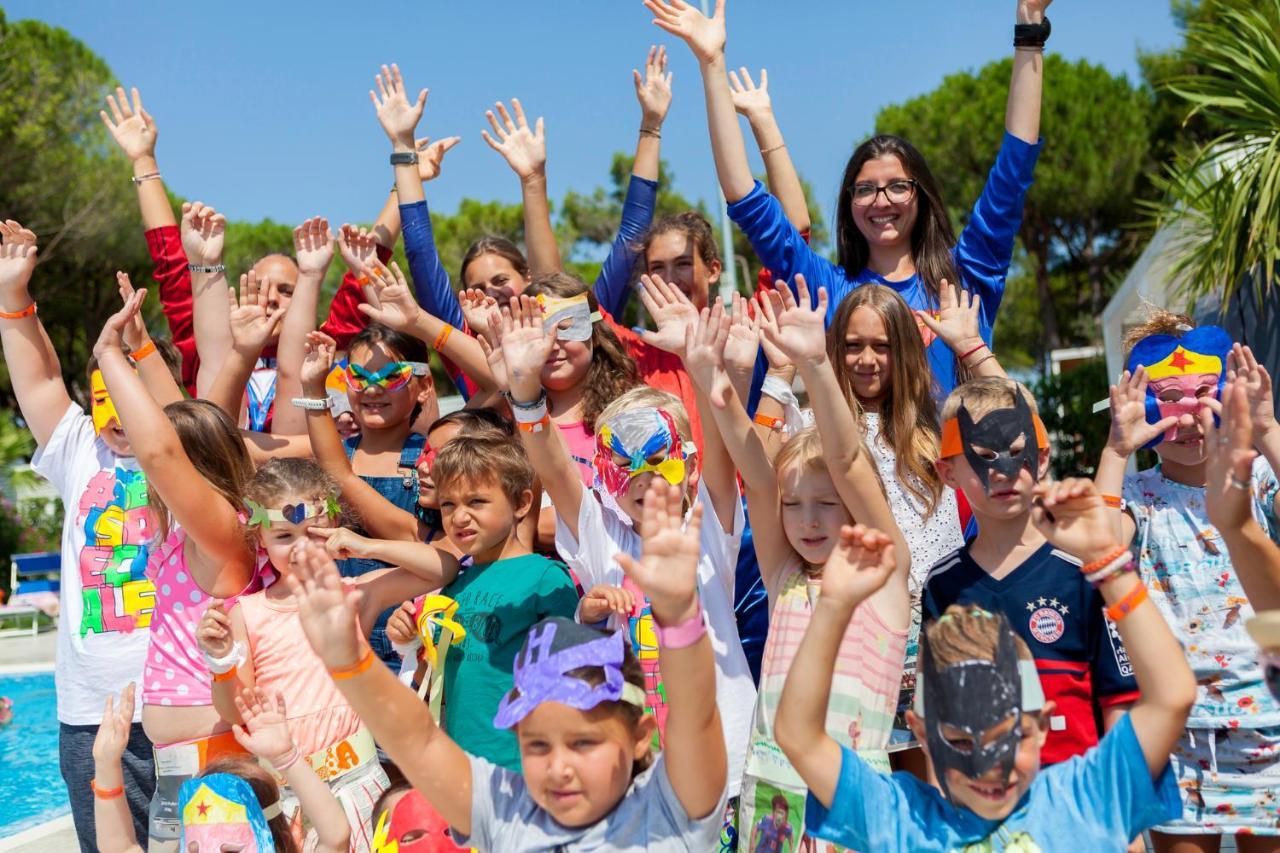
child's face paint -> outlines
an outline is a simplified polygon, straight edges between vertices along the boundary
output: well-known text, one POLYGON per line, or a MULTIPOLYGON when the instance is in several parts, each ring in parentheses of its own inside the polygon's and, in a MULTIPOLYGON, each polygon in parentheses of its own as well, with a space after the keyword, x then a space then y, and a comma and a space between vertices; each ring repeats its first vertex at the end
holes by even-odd
POLYGON ((617 414, 598 428, 595 466, 599 483, 613 495, 623 510, 634 520, 639 519, 645 491, 652 476, 659 476, 673 485, 685 484, 687 477, 687 452, 669 414, 653 407, 641 407, 617 414))
POLYGON ((130 442, 121 424, 113 402, 106 388, 104 379, 100 370, 94 370, 90 378, 90 390, 91 418, 95 432, 115 454, 127 457, 133 455, 130 442))
POLYGON ((838 540, 842 525, 854 523, 852 517, 837 493, 829 473, 825 471, 805 470, 799 465, 789 465, 778 477, 783 529, 788 541, 804 561, 813 566, 824 565, 838 540))

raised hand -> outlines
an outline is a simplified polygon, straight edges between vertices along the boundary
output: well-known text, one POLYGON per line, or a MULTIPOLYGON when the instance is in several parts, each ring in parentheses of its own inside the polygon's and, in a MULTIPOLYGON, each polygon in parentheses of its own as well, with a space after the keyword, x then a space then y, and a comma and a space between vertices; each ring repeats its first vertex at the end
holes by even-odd
POLYGON ((580 621, 585 624, 599 623, 613 614, 626 619, 633 611, 636 603, 631 592, 620 587, 601 584, 593 587, 582 598, 579 610, 580 621))
POLYGON ((95 762, 119 767, 119 763, 129 741, 132 727, 135 707, 135 684, 131 682, 122 691, 117 705, 114 695, 108 694, 105 705, 102 719, 92 746, 92 754, 95 762))
POLYGON ((214 265, 221 262, 226 225, 226 218, 211 208, 198 201, 193 203, 184 203, 182 207, 181 230, 182 245, 189 262, 202 265, 214 265))
POLYGON ((489 145, 502 156, 522 180, 545 173, 546 149, 543 117, 539 117, 531 131, 519 99, 513 98, 511 102, 515 120, 500 101, 495 104, 498 116, 492 111, 486 111, 486 116, 495 134, 490 135, 488 131, 482 131, 482 136, 489 145))
POLYGON ((1111 518, 1102 497, 1092 480, 1081 478, 1069 478, 1057 482, 1041 481, 1035 488, 1036 501, 1032 511, 1032 521, 1036 528, 1055 546, 1070 553, 1086 563, 1092 562, 1114 551, 1119 545, 1111 518))
POLYGON ((1254 446, 1255 425, 1252 421, 1253 399, 1249 382, 1238 374, 1224 386, 1220 406, 1204 406, 1198 414, 1203 429, 1206 454, 1206 484, 1205 505, 1210 522, 1220 530, 1237 530, 1253 520, 1252 509, 1253 504, 1252 467, 1258 454, 1254 446), (1221 423, 1215 424, 1215 413, 1220 415, 1221 423))
POLYGON ((486 319, 486 324, 479 329, 480 334, 478 339, 498 391, 505 394, 511 391, 504 354, 501 344, 501 337, 504 320, 501 311, 493 310, 486 319))
POLYGON ((260 687, 241 689, 233 699, 244 725, 233 725, 232 730, 236 741, 252 754, 273 764, 282 763, 292 756, 295 745, 288 726, 284 697, 277 692, 269 694, 260 687))
POLYGON ((389 68, 385 64, 381 66, 381 72, 374 77, 378 93, 370 90, 369 95, 374 106, 379 123, 393 144, 406 150, 415 149, 415 131, 422 115, 428 93, 427 89, 421 89, 414 103, 408 100, 403 77, 397 65, 393 63, 389 68))
POLYGON ((768 90, 768 69, 761 69, 759 86, 756 85, 746 67, 741 67, 737 72, 730 70, 728 74, 731 95, 735 111, 749 119, 772 114, 771 99, 768 90))
POLYGON ((502 310, 502 320, 499 332, 499 341, 512 394, 519 402, 532 402, 541 395, 541 372, 555 345, 555 331, 544 329, 543 313, 537 301, 525 294, 512 299, 508 308, 502 310))
POLYGON ((1148 382, 1145 367, 1140 366, 1136 372, 1125 371, 1118 384, 1110 387, 1110 408, 1112 421, 1108 441, 1110 448, 1119 455, 1127 457, 1149 442, 1177 425, 1179 419, 1175 416, 1166 417, 1154 425, 1146 421, 1146 396, 1148 382))
POLYGON ((493 297, 488 295, 483 289, 474 288, 461 291, 458 297, 464 319, 469 329, 482 334, 489 324, 490 317, 498 312, 498 301, 493 297))
POLYGON ((197 625, 196 638, 200 649, 213 658, 224 658, 231 653, 234 646, 230 618, 226 611, 225 602, 221 599, 213 599, 197 625))
POLYGON ((750 300, 735 292, 732 297, 729 328, 723 351, 723 360, 725 369, 743 374, 749 374, 753 372, 761 341, 760 321, 749 309, 750 300))
POLYGON ((322 545, 328 555, 335 560, 341 559, 360 558, 367 556, 371 540, 346 528, 336 528, 310 527, 307 532, 311 537, 322 545))
POLYGON ((816 306, 812 307, 807 283, 803 275, 795 275, 798 301, 785 282, 777 282, 774 289, 761 294, 762 321, 761 326, 765 339, 781 350, 784 355, 799 367, 821 365, 826 359, 826 343, 825 322, 828 300, 826 288, 818 288, 816 306))
MULTIPOLYGON (((125 344, 133 353, 150 340, 140 311, 128 322, 123 331, 123 339, 125 344)), ((118 291, 121 298, 122 304, 127 304, 135 292, 127 273, 118 270, 116 274, 118 291)))
POLYGON ((14 220, 0 221, 0 298, 24 295, 37 262, 37 239, 36 234, 14 220))
POLYGON ((640 526, 643 548, 640 560, 620 552, 616 558, 623 571, 636 583, 649 599, 654 616, 660 623, 668 626, 681 623, 696 615, 700 606, 697 591, 697 568, 700 557, 700 529, 702 514, 702 504, 696 504, 685 526, 683 516, 683 493, 679 486, 667 483, 662 477, 652 476, 645 494, 640 526))
POLYGON ((320 331, 310 331, 304 341, 304 356, 299 376, 302 386, 310 392, 318 392, 324 389, 325 382, 332 368, 336 350, 336 343, 333 338, 320 331))
POLYGON ((255 360, 268 342, 277 334, 287 309, 279 306, 275 283, 267 279, 260 282, 255 271, 251 269, 247 274, 241 275, 239 293, 233 288, 228 288, 229 320, 233 349, 255 360))
POLYGON ((667 56, 665 47, 651 46, 648 53, 643 78, 639 70, 633 70, 633 76, 637 98, 642 109, 642 127, 654 129, 661 126, 665 120, 672 100, 672 86, 673 72, 666 72, 667 56))
POLYGON ((727 404, 732 386, 725 368, 724 354, 729 333, 731 320, 724 310, 722 301, 717 297, 713 307, 702 309, 696 323, 687 327, 684 363, 687 371, 695 383, 717 408, 724 408, 727 404))
POLYGON ((958 289, 943 278, 940 288, 938 313, 936 317, 929 311, 917 311, 917 317, 959 356, 982 344, 979 321, 981 306, 981 297, 976 294, 958 289))
POLYGON ((433 142, 427 137, 415 141, 415 147, 419 154, 418 171, 420 181, 426 183, 438 177, 441 171, 443 158, 447 152, 461 141, 461 136, 452 136, 433 142))
POLYGON ((377 242, 372 232, 363 228, 344 223, 340 228, 337 238, 337 247, 343 261, 351 272, 357 276, 361 275, 364 266, 377 258, 377 242))
POLYGON ((114 314, 105 322, 98 339, 93 348, 93 355, 100 360, 110 351, 121 352, 124 332, 138 313, 147 293, 147 289, 141 289, 133 293, 120 310, 114 314))
POLYGON ((840 538, 823 570, 821 598, 855 608, 882 588, 892 575, 897 565, 895 550, 891 537, 878 530, 860 524, 855 526, 843 525, 840 532, 840 538))
POLYGON ((1277 429, 1277 421, 1275 413, 1275 404, 1272 391, 1272 381, 1268 371, 1256 359, 1250 347, 1235 343, 1228 359, 1228 378, 1234 378, 1243 384, 1250 404, 1250 418, 1252 422, 1254 444, 1260 443, 1267 434, 1277 429))
POLYGON ((654 14, 653 23, 660 28, 684 40, 701 63, 708 63, 723 55, 726 41, 725 12, 725 0, 716 0, 714 15, 710 19, 683 0, 644 0, 644 6, 654 14))
POLYGON ((289 572, 283 578, 298 607, 298 616, 310 645, 323 662, 331 669, 351 666, 360 659, 362 643, 358 615, 361 591, 344 585, 334 562, 320 545, 302 540, 292 551, 289 572))
POLYGON ((1019 23, 1038 23, 1042 21, 1046 11, 1053 0, 1017 0, 1016 19, 1019 23))
POLYGON ((683 357, 689 327, 693 326, 698 320, 698 310, 679 288, 665 282, 661 276, 642 275, 640 279, 640 298, 657 327, 657 331, 641 331, 641 337, 645 342, 662 350, 683 357))
POLYGON ((413 328, 422 311, 402 272, 394 261, 389 268, 376 259, 363 268, 364 275, 369 279, 369 284, 364 286, 365 302, 358 306, 359 310, 372 320, 397 330, 407 332, 413 328))
POLYGON ((323 278, 333 257, 334 241, 327 218, 317 216, 305 221, 293 230, 293 236, 295 255, 300 275, 310 275, 323 278))
POLYGON ((158 129, 152 117, 143 107, 137 87, 131 89, 132 102, 127 98, 123 87, 117 87, 115 93, 105 96, 110 112, 109 116, 106 110, 99 113, 101 119, 116 142, 132 162, 145 157, 154 158, 158 129))

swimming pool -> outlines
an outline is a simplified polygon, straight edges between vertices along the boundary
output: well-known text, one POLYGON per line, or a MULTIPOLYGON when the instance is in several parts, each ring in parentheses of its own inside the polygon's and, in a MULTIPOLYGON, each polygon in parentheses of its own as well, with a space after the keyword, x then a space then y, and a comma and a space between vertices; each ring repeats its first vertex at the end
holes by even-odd
POLYGON ((13 721, 0 730, 0 790, 0 838, 7 837, 71 812, 64 783, 60 774, 58 756, 58 726, 53 672, 20 675, 0 675, 0 696, 8 696, 13 701, 13 721))

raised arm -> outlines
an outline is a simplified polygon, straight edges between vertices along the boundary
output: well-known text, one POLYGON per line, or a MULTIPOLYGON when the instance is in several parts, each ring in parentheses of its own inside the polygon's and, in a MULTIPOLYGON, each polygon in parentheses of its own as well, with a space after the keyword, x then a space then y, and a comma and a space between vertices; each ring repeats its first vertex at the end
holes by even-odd
MULTIPOLYGON (((1153 778, 1158 778, 1169 762, 1169 754, 1183 735, 1187 717, 1196 697, 1196 682, 1179 643, 1154 603, 1148 598, 1136 571, 1118 571, 1101 580, 1099 587, 1129 657, 1141 695, 1128 713, 1153 778)), ((1116 537, 1102 497, 1092 480, 1070 479, 1054 483, 1042 482, 1036 489, 1039 500, 1032 514, 1033 523, 1051 543, 1090 564, 1125 554, 1116 537)))
POLYGON ((759 86, 755 84, 747 68, 743 67, 737 72, 729 71, 729 81, 733 105, 736 111, 747 118, 765 166, 769 190, 780 202, 787 220, 800 232, 808 232, 811 227, 809 211, 801 182, 791 159, 783 136, 774 114, 768 88, 768 69, 761 69, 759 86))
MULTIPOLYGON (((1043 83, 1043 48, 1031 47, 1016 47, 1006 114, 1006 131, 1030 144, 1037 144, 1039 137, 1043 83)), ((1017 24, 1040 24, 1044 19, 1045 13, 1052 0, 1017 0, 1016 20, 1017 24)))
POLYGON ((543 117, 539 117, 531 130, 519 99, 513 98, 511 112, 500 102, 496 102, 497 117, 492 110, 485 113, 494 134, 482 130, 483 139, 504 158, 521 182, 526 247, 531 275, 535 277, 562 271, 563 265, 551 222, 546 173, 546 146, 543 117))
MULTIPOLYGON (((1247 398, 1250 402, 1250 419, 1252 426, 1252 437, 1254 446, 1265 459, 1275 474, 1280 477, 1280 426, 1277 422, 1271 377, 1265 367, 1258 362, 1250 347, 1236 343, 1228 357, 1228 378, 1237 380, 1245 386, 1247 398)), ((1267 509, 1271 514, 1280 514, 1280 492, 1267 509)))
POLYGON ((232 347, 227 302, 223 297, 227 279, 222 259, 226 220, 212 208, 198 202, 182 204, 181 243, 189 262, 192 303, 192 319, 196 350, 199 360, 196 382, 198 396, 202 396, 211 385, 232 347))
POLYGON ((92 784, 95 790, 94 803, 94 819, 97 847, 104 853, 142 853, 143 848, 138 844, 128 800, 123 794, 124 782, 121 760, 130 738, 135 706, 135 683, 130 683, 123 689, 117 705, 114 695, 108 694, 102 719, 95 737, 92 749, 95 770, 92 784))
POLYGON ((284 579, 299 605, 299 620, 312 647, 334 678, 334 683, 388 755, 452 828, 467 836, 471 831, 472 778, 469 756, 437 726, 424 703, 385 666, 378 665, 357 624, 359 593, 343 585, 336 566, 320 547, 312 545, 301 550, 296 570, 284 579))
POLYGON ((452 554, 429 544, 418 541, 381 540, 362 536, 346 528, 326 528, 314 527, 309 530, 310 535, 323 543, 328 554, 335 560, 353 558, 377 560, 400 568, 367 573, 355 582, 363 594, 360 605, 362 624, 373 625, 382 611, 426 592, 443 588, 456 578, 460 569, 458 559, 452 554))
POLYGON ((957 289, 946 280, 941 280, 939 310, 936 316, 928 311, 917 311, 916 316, 952 350, 958 362, 969 370, 972 378, 990 376, 1007 378, 1007 374, 982 336, 980 327, 981 297, 976 294, 957 289))
MULTIPOLYGON (((897 570, 898 552, 889 536, 862 525, 842 527, 839 541, 824 567, 822 591, 787 676, 777 710, 774 729, 776 740, 814 797, 829 809, 836 791, 842 765, 842 748, 825 730, 833 674, 839 649, 856 608, 877 593, 897 570)), ((904 551, 900 562, 911 562, 904 551)))
MULTIPOLYGON (((707 689, 717 678, 711 640, 704 628, 691 645, 660 644, 659 663, 666 690, 668 709, 663 752, 668 778, 681 805, 692 820, 706 817, 719 805, 727 784, 727 756, 714 690, 707 689)), ((617 555, 618 564, 648 597, 655 624, 668 628, 706 621, 698 595, 701 507, 696 505, 688 523, 684 524, 681 489, 654 476, 645 495, 641 521, 642 557, 638 560, 623 552, 617 555)))
POLYGON ((303 358, 303 347, 307 334, 316 329, 320 289, 333 256, 334 242, 327 219, 316 215, 293 230, 293 237, 299 275, 288 310, 281 325, 277 353, 277 398, 286 404, 275 407, 272 420, 272 433, 282 435, 300 435, 306 432, 305 417, 302 410, 287 404, 302 393, 299 372, 303 358))
MULTIPOLYGON (((725 405, 731 390, 724 382, 715 383, 715 377, 723 372, 723 356, 731 321, 718 297, 712 307, 702 309, 697 323, 687 328, 683 359, 688 373, 699 372, 704 375, 703 381, 695 384, 697 406, 703 412, 725 405)), ((717 517, 724 531, 732 534, 740 497, 737 486, 737 470, 721 435, 718 422, 714 418, 702 424, 701 474, 717 517)), ((670 289, 683 297, 677 288, 670 289)))
POLYGON ((1108 515, 1112 523, 1112 533, 1119 542, 1126 544, 1132 540, 1136 527, 1133 517, 1122 509, 1120 499, 1123 492, 1125 472, 1130 456, 1149 442, 1177 425, 1177 416, 1166 417, 1153 426, 1146 421, 1146 396, 1148 383, 1145 368, 1140 366, 1136 372, 1124 371, 1118 384, 1110 386, 1110 405, 1111 423, 1108 439, 1101 454, 1094 481, 1100 493, 1108 498, 1108 515))
POLYGON ((275 333, 285 316, 285 309, 268 307, 277 303, 274 283, 267 281, 259 282, 256 273, 252 270, 241 276, 239 293, 233 288, 226 288, 226 299, 231 348, 204 397, 225 411, 234 422, 239 420, 245 388, 262 350, 275 333))
POLYGON ((130 89, 131 100, 127 97, 123 87, 118 86, 114 94, 107 94, 106 101, 111 113, 100 111, 100 118, 131 164, 144 228, 148 230, 177 224, 160 173, 155 151, 158 135, 158 128, 153 118, 143 107, 139 91, 136 87, 130 89))
MULTIPOLYGON (((178 385, 163 358, 158 354, 139 312, 124 328, 123 337, 140 378, 153 398, 161 407, 185 399, 182 390, 178 385)), ((134 294, 134 289, 127 273, 118 270, 116 274, 117 286, 122 304, 127 304, 134 294)))
POLYGON ((58 356, 36 312, 35 303, 28 290, 28 285, 37 263, 36 235, 12 219, 0 223, 0 313, 0 341, 11 384, 22 415, 38 446, 45 446, 72 403, 62 378, 58 356))
POLYGON ((108 319, 94 348, 105 383, 139 464, 147 475, 147 479, 204 558, 189 561, 194 580, 207 594, 223 596, 238 594, 247 585, 253 568, 253 556, 246 544, 237 509, 202 477, 188 457, 177 433, 165 412, 155 403, 120 347, 123 327, 138 310, 147 292, 139 289, 122 310, 108 319))

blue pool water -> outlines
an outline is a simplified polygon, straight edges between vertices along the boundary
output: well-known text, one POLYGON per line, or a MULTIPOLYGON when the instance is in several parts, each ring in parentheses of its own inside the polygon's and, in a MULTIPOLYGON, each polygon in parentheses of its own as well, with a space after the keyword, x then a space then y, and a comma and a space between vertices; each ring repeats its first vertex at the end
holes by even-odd
POLYGON ((58 756, 58 730, 53 672, 0 676, 0 696, 8 696, 13 701, 13 722, 0 729, 0 801, 0 839, 69 813, 70 809, 65 787, 60 774, 58 756))

